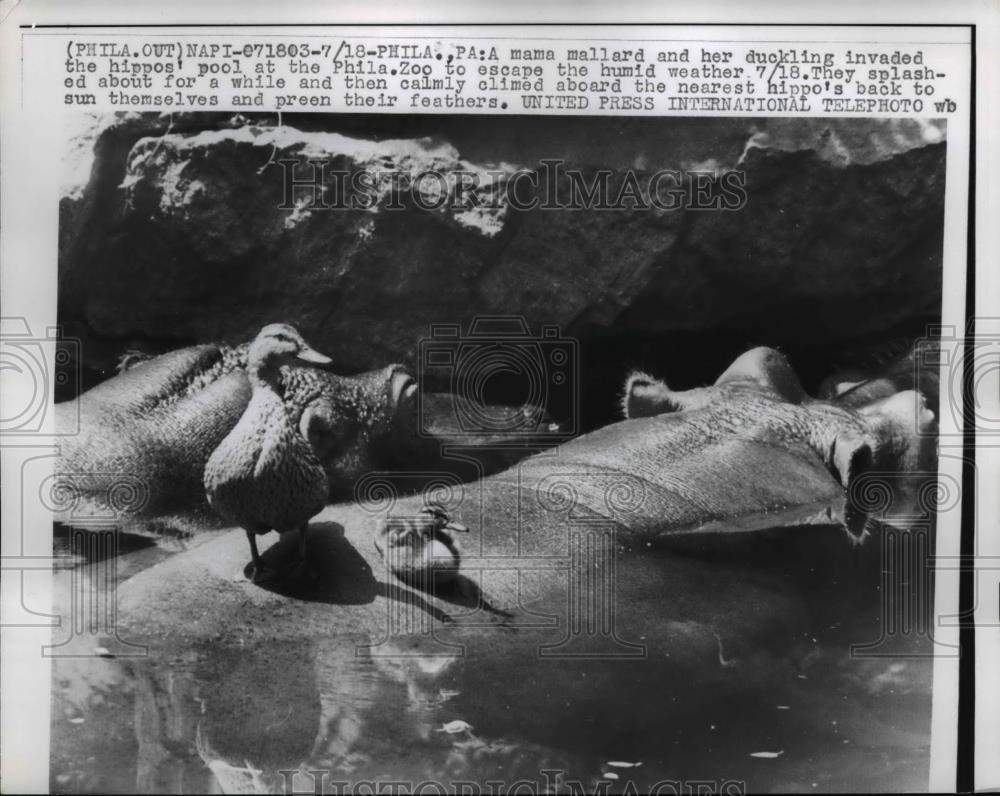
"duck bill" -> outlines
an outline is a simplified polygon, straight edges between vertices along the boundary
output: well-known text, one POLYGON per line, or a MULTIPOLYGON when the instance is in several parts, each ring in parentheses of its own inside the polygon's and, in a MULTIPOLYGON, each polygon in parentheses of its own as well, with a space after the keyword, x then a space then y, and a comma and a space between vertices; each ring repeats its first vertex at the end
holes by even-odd
POLYGON ((332 359, 308 347, 303 347, 296 355, 297 359, 314 364, 327 365, 332 363, 332 359))
POLYGON ((454 522, 449 522, 445 525, 445 529, 447 530, 459 532, 468 533, 469 531, 468 527, 460 523, 454 522))

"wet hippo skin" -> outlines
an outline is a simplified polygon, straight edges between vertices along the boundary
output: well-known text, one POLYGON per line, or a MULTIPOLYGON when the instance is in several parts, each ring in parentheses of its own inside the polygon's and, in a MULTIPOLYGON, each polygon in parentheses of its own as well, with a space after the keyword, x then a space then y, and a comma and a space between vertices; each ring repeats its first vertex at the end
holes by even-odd
MULTIPOLYGON (((276 790, 299 767, 328 770, 334 780, 353 782, 366 777, 484 781, 560 768, 592 790, 601 760, 646 760, 643 769, 626 774, 646 787, 663 778, 732 777, 760 787, 818 779, 843 785, 836 772, 841 740, 873 746, 873 782, 898 781, 920 757, 924 736, 881 723, 877 698, 887 698, 877 682, 903 683, 889 661, 853 659, 847 645, 877 639, 879 556, 873 539, 859 546, 840 528, 852 469, 867 460, 836 455, 838 440, 851 452, 866 446, 883 464, 910 461, 906 445, 880 436, 900 415, 810 400, 742 363, 727 380, 696 393, 670 393, 667 411, 629 418, 522 461, 502 473, 428 494, 463 524, 461 573, 452 588, 414 589, 388 573, 373 540, 382 517, 415 514, 426 497, 383 494, 376 501, 331 504, 311 522, 306 549, 320 576, 254 587, 245 577, 248 556, 242 531, 226 532, 124 580, 116 598, 120 639, 147 646, 145 659, 97 662, 134 687, 143 783, 173 782, 196 767, 229 789, 276 790), (818 732, 832 758, 828 771, 809 766, 800 739, 818 732), (749 753, 788 749, 781 762, 762 770, 749 753), (638 736, 631 728, 667 719, 678 731, 638 736), (886 769, 878 750, 888 744, 901 765, 886 769), (712 749, 734 749, 742 764, 726 752, 724 772, 712 749), (715 540, 694 552, 680 541, 715 540)), ((918 663, 907 664, 909 703, 924 701, 930 672, 918 663)), ((286 537, 263 553, 278 569, 297 555, 297 541, 286 537)))

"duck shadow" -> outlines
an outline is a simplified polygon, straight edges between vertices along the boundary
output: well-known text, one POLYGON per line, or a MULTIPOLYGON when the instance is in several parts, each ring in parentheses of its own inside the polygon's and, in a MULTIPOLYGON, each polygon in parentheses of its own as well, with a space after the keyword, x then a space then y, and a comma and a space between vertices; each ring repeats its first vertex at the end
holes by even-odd
POLYGON ((451 618, 457 619, 483 612, 505 620, 512 619, 514 615, 493 605, 489 600, 477 582, 463 574, 459 573, 452 579, 444 583, 440 582, 402 581, 416 592, 425 594, 439 601, 467 609, 463 614, 451 618))
MULTIPOLYGON (((297 533, 286 533, 261 555, 262 561, 268 569, 281 574, 256 584, 260 588, 297 600, 340 605, 360 605, 372 603, 379 596, 422 610, 441 622, 452 622, 452 618, 447 612, 433 605, 418 591, 409 589, 400 584, 379 580, 366 560, 346 537, 344 526, 335 522, 311 523, 307 536, 306 544, 308 567, 300 562, 298 549, 299 541, 297 533)), ((249 578, 252 566, 248 563, 243 573, 249 578)))

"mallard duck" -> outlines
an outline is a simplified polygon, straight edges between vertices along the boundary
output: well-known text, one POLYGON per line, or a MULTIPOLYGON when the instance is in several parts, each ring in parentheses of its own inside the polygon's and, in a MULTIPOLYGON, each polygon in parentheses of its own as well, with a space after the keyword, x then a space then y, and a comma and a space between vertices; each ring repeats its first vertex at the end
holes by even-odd
POLYGON ((247 369, 253 395, 239 421, 209 457, 204 472, 204 483, 208 502, 222 517, 241 526, 246 532, 253 557, 254 583, 261 579, 263 571, 255 536, 275 530, 279 532, 299 530, 299 557, 305 560, 305 543, 308 521, 324 507, 328 494, 327 475, 309 440, 309 429, 303 427, 302 412, 287 404, 280 367, 295 360, 316 364, 328 364, 332 360, 309 347, 297 330, 288 324, 271 324, 262 329, 249 348, 247 369))
POLYGON ((460 548, 450 532, 469 532, 467 527, 451 520, 442 507, 434 503, 422 507, 415 517, 386 517, 376 535, 375 544, 390 571, 400 579, 418 585, 427 585, 432 582, 443 585, 452 582, 457 575, 461 561, 460 548))

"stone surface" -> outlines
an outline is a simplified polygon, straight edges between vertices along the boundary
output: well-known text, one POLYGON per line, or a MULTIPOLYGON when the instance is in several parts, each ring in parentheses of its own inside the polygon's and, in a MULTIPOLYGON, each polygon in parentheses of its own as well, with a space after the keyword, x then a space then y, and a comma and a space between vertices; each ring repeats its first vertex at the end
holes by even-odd
MULTIPOLYGON (((712 335, 794 348, 805 339, 818 346, 876 337, 936 316, 939 306, 945 159, 942 128, 929 123, 837 120, 572 120, 517 119, 501 129, 476 119, 470 133, 455 122, 422 120, 364 134, 365 119, 332 117, 232 120, 222 115, 131 116, 84 125, 69 152, 61 214, 60 317, 67 335, 80 338, 85 372, 108 375, 117 356, 132 346, 155 352, 194 342, 247 340, 267 321, 291 321, 345 372, 377 368, 392 360, 417 365, 418 344, 434 322, 468 324, 478 314, 520 314, 534 331, 547 322, 580 339, 584 369, 596 373, 644 339, 665 350, 681 335, 712 335), (321 158, 350 173, 376 168, 408 174, 470 172, 482 180, 483 192, 545 156, 564 156, 590 179, 598 167, 608 167, 613 195, 634 167, 642 181, 659 168, 745 169, 748 202, 740 212, 639 210, 425 210, 408 198, 403 209, 358 210, 282 209, 283 159, 321 158), (390 137, 410 128, 429 133, 425 138, 390 137)), ((430 202, 433 184, 421 196, 430 202)))

